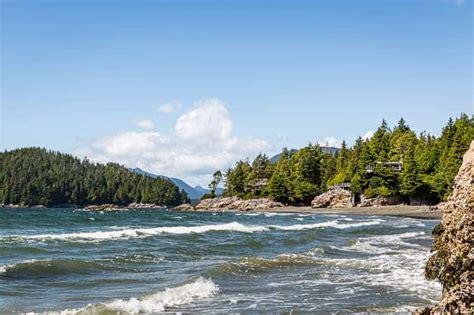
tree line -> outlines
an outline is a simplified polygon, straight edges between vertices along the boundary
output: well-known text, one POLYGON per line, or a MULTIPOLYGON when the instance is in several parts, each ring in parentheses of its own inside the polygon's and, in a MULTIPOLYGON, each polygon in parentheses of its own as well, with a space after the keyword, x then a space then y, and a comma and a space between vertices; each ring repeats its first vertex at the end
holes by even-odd
POLYGON ((35 205, 82 205, 112 203, 119 205, 127 205, 132 202, 153 203, 160 205, 174 206, 188 201, 188 195, 167 179, 159 178, 153 178, 134 173, 119 164, 114 163, 100 164, 91 162, 86 158, 82 160, 67 154, 47 150, 43 148, 24 148, 0 153, 0 204, 15 204, 28 206, 35 205))
POLYGON ((297 151, 283 149, 278 161, 274 163, 264 154, 260 154, 251 162, 247 160, 240 160, 233 167, 226 170, 223 177, 225 188, 224 196, 239 196, 243 198, 268 197, 289 204, 309 204, 315 196, 326 191, 330 186, 343 183, 350 183, 352 192, 363 195, 368 198, 377 196, 394 197, 409 203, 416 200, 427 203, 435 203, 446 199, 450 192, 454 178, 462 162, 462 157, 474 137, 474 116, 461 115, 456 120, 450 119, 442 129, 441 135, 437 137, 424 132, 418 135, 411 129, 403 118, 391 129, 384 120, 370 139, 358 138, 351 148, 344 142, 337 154, 323 153, 318 145, 311 144, 297 151), (400 166, 400 169, 389 167, 387 161, 400 166))

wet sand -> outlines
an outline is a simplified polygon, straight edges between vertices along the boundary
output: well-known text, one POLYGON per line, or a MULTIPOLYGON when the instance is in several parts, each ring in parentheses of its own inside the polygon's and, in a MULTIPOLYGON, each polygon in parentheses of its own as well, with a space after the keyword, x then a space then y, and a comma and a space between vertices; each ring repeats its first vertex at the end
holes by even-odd
POLYGON ((322 208, 314 209, 310 207, 288 207, 268 210, 268 212, 288 212, 301 213, 324 214, 337 214, 360 215, 394 216, 401 217, 408 217, 422 219, 436 219, 440 220, 442 216, 442 211, 438 210, 435 211, 429 210, 429 206, 412 206, 398 205, 396 206, 370 207, 338 208, 322 208))

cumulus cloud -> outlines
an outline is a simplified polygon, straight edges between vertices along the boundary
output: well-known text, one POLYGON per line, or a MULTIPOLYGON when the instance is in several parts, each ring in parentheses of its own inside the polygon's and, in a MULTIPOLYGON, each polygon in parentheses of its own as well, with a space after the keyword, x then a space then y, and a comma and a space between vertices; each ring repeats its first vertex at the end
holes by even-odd
POLYGON ((361 136, 363 138, 361 139, 368 140, 373 137, 374 133, 374 131, 372 130, 368 130, 366 133, 361 136))
POLYGON ((152 120, 146 119, 144 120, 140 120, 136 122, 136 125, 140 128, 147 130, 151 130, 154 129, 154 124, 152 120))
POLYGON ((318 140, 317 143, 321 146, 336 147, 340 148, 342 144, 342 141, 337 139, 336 138, 331 136, 332 137, 327 137, 321 140, 318 140))
POLYGON ((177 111, 182 108, 182 104, 176 101, 171 102, 167 103, 161 105, 157 108, 158 112, 169 114, 177 111))
POLYGON ((194 103, 194 107, 177 119, 173 130, 163 133, 156 131, 131 131, 114 135, 97 140, 88 147, 75 151, 78 156, 87 156, 91 161, 106 162, 114 161, 130 167, 139 167, 157 174, 182 178, 192 184, 206 184, 212 173, 218 169, 222 170, 230 166, 237 160, 252 157, 266 150, 271 146, 265 141, 260 139, 236 137, 233 133, 233 126, 230 113, 224 103, 217 99, 210 99, 194 103))

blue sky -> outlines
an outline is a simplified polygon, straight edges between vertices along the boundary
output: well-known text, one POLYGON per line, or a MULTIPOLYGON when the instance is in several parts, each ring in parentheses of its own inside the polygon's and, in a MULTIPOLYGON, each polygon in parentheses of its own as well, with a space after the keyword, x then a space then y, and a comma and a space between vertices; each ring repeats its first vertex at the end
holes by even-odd
POLYGON ((89 157, 98 161, 114 160, 130 166, 140 166, 152 171, 185 178, 192 183, 204 183, 212 169, 226 167, 235 159, 253 155, 261 150, 274 154, 284 146, 297 147, 317 141, 336 143, 343 139, 351 143, 359 136, 377 128, 384 117, 393 125, 403 116, 415 130, 437 133, 450 116, 473 112, 472 49, 472 1, 449 0, 297 1, 1 1, 1 150, 27 146, 41 146, 89 157))

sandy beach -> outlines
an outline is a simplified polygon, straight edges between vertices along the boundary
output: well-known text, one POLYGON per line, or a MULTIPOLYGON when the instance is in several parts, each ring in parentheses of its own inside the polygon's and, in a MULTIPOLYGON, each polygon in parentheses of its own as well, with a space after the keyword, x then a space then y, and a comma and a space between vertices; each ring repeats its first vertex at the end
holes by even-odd
POLYGON ((393 216, 400 217, 408 217, 422 219, 436 219, 440 220, 442 216, 442 211, 438 210, 435 211, 429 210, 429 206, 414 206, 399 205, 395 206, 371 207, 338 208, 322 208, 314 209, 310 207, 290 207, 271 209, 270 212, 286 212, 324 214, 338 214, 361 215, 393 216))

